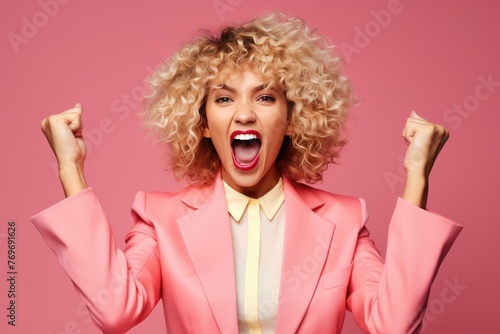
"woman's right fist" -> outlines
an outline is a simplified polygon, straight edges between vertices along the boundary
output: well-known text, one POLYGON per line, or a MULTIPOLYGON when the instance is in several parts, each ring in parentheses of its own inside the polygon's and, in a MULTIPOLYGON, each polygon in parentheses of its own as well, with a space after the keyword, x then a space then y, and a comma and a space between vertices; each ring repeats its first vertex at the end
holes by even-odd
POLYGON ((51 147, 55 155, 59 165, 59 171, 72 168, 83 169, 83 166, 87 151, 82 134, 83 127, 82 114, 82 107, 78 102, 74 107, 61 113, 52 115, 42 120, 41 124, 41 128, 51 147))

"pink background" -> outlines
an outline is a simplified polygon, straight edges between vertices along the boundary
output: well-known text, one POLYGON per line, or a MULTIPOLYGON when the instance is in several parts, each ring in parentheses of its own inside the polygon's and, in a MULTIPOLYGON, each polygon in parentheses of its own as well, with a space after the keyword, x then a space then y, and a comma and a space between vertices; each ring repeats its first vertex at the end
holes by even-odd
MULTIPOLYGON (((0 333, 98 333, 81 308, 81 302, 55 257, 30 221, 30 216, 64 198, 54 168, 54 158, 39 128, 41 119, 52 113, 63 111, 78 102, 83 104, 90 153, 86 165, 88 183, 94 187, 113 227, 120 247, 130 226, 129 209, 137 190, 175 190, 184 186, 163 170, 165 154, 161 147, 150 144, 145 138, 136 116, 143 91, 143 80, 156 65, 193 36, 199 28, 218 28, 228 23, 239 22, 265 10, 279 10, 299 16, 343 48, 350 75, 362 104, 352 109, 350 142, 344 152, 341 165, 330 167, 321 188, 366 199, 371 212, 370 229, 379 248, 384 254, 387 226, 396 198, 402 191, 400 161, 405 149, 401 134, 403 124, 412 108, 430 120, 446 125, 451 131, 451 137, 436 164, 432 175, 429 208, 461 223, 465 228, 443 264, 432 290, 423 333, 497 333, 500 268, 499 264, 498 177, 500 83, 499 6, 493 1, 380 0, 367 2, 315 0, 301 1, 226 0, 206 1, 136 1, 26 0, 13 2, 2 1, 0 12, 1 83, 0 92, 1 177, 0 210, 0 273, 6 273, 6 243, 7 221, 17 222, 17 320, 15 328, 6 325, 7 290, 6 279, 0 279, 0 333), (453 292, 446 287, 454 284, 461 287, 453 292), (453 110, 462 106, 464 112, 460 114, 453 110), (498 84, 484 85, 488 79, 498 84)), ((150 317, 129 333, 162 333, 165 329, 160 305, 150 317)), ((348 314, 345 333, 359 333, 348 314)))

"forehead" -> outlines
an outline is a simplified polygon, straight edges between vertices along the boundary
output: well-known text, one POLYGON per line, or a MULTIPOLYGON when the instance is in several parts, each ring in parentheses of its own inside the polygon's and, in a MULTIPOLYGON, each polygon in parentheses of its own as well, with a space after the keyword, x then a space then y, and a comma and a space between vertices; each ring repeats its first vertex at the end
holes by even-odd
POLYGON ((263 85, 267 88, 270 88, 280 90, 276 84, 277 80, 271 77, 265 76, 254 69, 247 65, 239 69, 223 68, 216 77, 208 82, 208 88, 211 90, 215 89, 220 88, 225 85, 234 86, 241 86, 250 85, 259 86, 263 85))

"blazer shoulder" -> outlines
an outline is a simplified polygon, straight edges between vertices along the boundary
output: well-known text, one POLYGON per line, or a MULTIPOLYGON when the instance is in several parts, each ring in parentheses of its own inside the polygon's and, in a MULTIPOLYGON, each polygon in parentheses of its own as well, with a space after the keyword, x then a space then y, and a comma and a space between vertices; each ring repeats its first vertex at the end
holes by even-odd
POLYGON ((167 218, 172 218, 176 219, 185 215, 199 208, 209 201, 213 197, 215 185, 211 185, 206 187, 199 187, 194 185, 190 185, 178 191, 141 191, 137 193, 134 203, 134 208, 140 207, 148 218, 161 218, 161 220, 165 220, 167 218))
POLYGON ((330 192, 326 190, 320 189, 304 183, 295 182, 294 186, 298 193, 306 200, 314 198, 318 199, 322 201, 327 205, 333 205, 331 204, 340 205, 358 204, 362 201, 364 201, 362 198, 351 196, 330 192))
POLYGON ((361 227, 366 222, 369 216, 365 201, 363 198, 352 196, 344 195, 317 188, 303 183, 294 183, 295 188, 305 202, 309 203, 310 207, 319 214, 326 216, 336 216, 351 217, 350 221, 355 221, 361 223, 361 227))

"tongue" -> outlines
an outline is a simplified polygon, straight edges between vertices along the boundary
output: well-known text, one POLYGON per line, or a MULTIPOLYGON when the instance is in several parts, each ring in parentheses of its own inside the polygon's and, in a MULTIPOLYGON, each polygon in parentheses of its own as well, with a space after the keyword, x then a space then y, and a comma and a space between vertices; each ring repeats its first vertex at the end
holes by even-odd
POLYGON ((245 141, 235 140, 233 144, 233 149, 236 160, 240 163, 247 164, 253 161, 257 156, 259 152, 260 148, 260 144, 258 140, 245 141))

